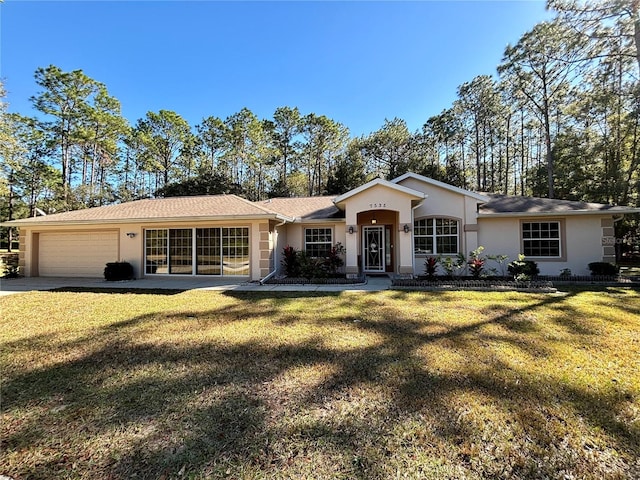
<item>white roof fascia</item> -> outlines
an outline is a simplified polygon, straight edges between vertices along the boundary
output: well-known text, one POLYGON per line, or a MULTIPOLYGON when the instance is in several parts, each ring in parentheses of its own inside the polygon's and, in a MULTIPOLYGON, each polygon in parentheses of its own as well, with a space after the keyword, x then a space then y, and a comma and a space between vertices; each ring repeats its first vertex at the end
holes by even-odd
POLYGON ((333 199, 334 204, 341 203, 350 198, 356 195, 377 185, 379 185, 422 199, 426 198, 426 194, 413 189, 384 180, 384 179, 377 178, 350 191, 333 199))
POLYGON ((309 218, 295 217, 294 223, 307 224, 328 223, 326 224, 341 223, 345 223, 347 219, 341 218, 309 218))
POLYGON ((486 202, 490 200, 489 198, 483 195, 470 191, 439 181, 417 174, 410 172, 408 172, 392 180, 393 183, 398 183, 408 178, 412 178, 425 183, 433 185, 438 187, 482 201, 486 202))

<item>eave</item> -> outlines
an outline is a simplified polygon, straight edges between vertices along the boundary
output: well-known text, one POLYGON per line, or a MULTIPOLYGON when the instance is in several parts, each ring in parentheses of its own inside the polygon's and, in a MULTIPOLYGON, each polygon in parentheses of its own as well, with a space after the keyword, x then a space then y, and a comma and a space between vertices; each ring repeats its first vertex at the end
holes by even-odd
POLYGON ((234 216, 230 215, 194 216, 166 217, 152 217, 117 219, 101 219, 79 220, 57 220, 49 221, 45 220, 31 221, 28 219, 21 219, 0 223, 0 226, 7 227, 25 227, 36 228, 40 226, 61 226, 104 225, 137 224, 176 223, 189 223, 215 221, 216 222, 224 221, 263 220, 275 220, 283 222, 294 222, 294 218, 285 216, 280 214, 255 214, 251 215, 234 216))

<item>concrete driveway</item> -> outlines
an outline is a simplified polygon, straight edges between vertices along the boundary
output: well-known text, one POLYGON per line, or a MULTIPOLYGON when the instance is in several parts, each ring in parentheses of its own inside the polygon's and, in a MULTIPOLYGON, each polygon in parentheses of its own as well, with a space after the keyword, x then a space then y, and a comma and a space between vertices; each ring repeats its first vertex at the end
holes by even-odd
POLYGON ((234 281, 227 279, 221 279, 177 277, 172 278, 160 277, 148 277, 138 280, 109 282, 99 278, 28 277, 21 278, 0 280, 0 296, 33 291, 44 291, 64 288, 117 289, 154 289, 187 290, 199 289, 204 290, 266 291, 301 291, 308 292, 375 291, 388 290, 391 285, 391 280, 387 277, 368 277, 366 283, 361 284, 337 285, 263 285, 253 282, 234 281))

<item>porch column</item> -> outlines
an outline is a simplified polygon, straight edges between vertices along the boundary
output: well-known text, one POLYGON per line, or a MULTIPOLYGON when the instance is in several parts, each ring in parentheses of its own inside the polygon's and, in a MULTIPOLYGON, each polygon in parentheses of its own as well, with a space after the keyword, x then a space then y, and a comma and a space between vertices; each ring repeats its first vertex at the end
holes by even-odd
POLYGON ((347 209, 345 217, 346 222, 345 225, 345 247, 346 251, 345 266, 345 272, 348 277, 355 277, 359 273, 358 256, 358 249, 359 229, 357 223, 357 212, 350 211, 347 209), (349 233, 350 227, 353 227, 353 234, 349 233))
POLYGON ((413 223, 411 206, 409 203, 408 208, 401 209, 399 213, 398 235, 399 251, 399 264, 397 270, 398 274, 414 274, 413 261, 413 244, 412 240, 413 232, 413 223), (403 227, 408 224, 409 230, 406 234, 403 227))

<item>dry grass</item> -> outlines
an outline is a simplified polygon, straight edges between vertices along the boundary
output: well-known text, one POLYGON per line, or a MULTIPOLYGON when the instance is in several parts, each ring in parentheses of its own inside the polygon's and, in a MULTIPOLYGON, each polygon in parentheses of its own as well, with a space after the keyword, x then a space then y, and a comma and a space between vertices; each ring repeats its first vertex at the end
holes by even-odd
POLYGON ((640 292, 627 289, 608 289, 600 291, 571 290, 567 295, 459 292, 301 295, 224 294, 193 291, 168 295, 148 294, 44 292, 2 297, 0 332, 2 384, 0 473, 17 478, 434 478, 594 478, 640 478, 640 292))

